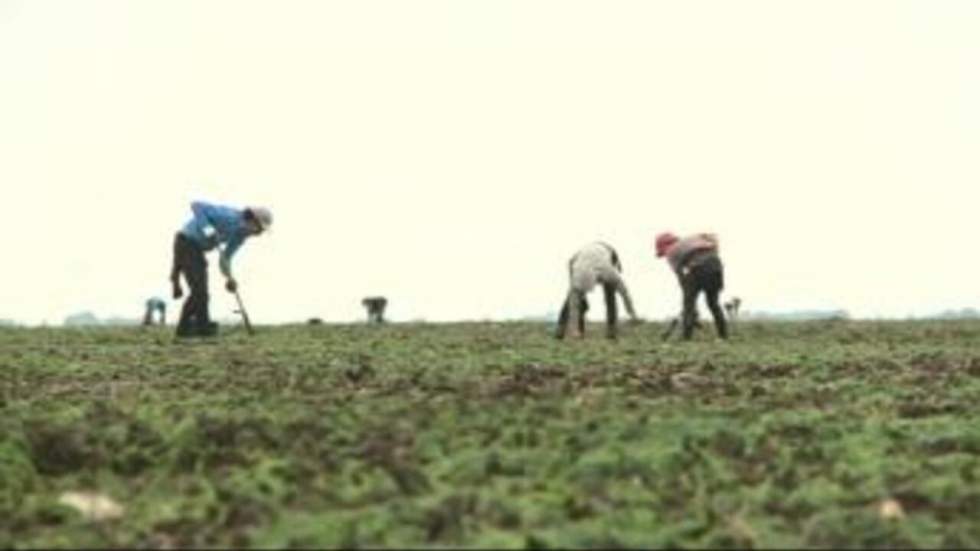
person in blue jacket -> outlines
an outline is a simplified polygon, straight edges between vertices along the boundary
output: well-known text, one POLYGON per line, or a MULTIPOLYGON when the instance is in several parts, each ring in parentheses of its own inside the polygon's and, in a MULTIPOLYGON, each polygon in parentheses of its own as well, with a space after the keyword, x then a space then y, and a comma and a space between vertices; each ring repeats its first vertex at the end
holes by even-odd
POLYGON ((247 207, 242 209, 196 201, 191 204, 193 216, 176 234, 173 249, 173 263, 170 278, 173 285, 173 298, 178 299, 183 296, 179 275, 183 274, 190 288, 190 294, 184 302, 176 330, 177 337, 212 336, 217 333, 217 324, 210 319, 206 253, 224 244, 219 250, 219 269, 226 279, 226 289, 230 292, 236 292, 237 283, 231 272, 231 259, 248 237, 261 234, 272 225, 272 213, 265 207, 247 207))

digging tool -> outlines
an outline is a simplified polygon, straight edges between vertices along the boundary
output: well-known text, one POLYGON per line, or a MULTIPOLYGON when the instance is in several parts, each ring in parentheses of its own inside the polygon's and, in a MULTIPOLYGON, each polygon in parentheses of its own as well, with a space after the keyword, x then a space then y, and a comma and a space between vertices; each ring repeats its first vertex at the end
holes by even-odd
MULTIPOLYGON (((681 314, 671 320, 669 325, 666 330, 662 333, 661 337, 663 341, 668 340, 679 325, 681 325, 683 318, 683 311, 681 314)), ((695 329, 701 329, 702 326, 696 310, 695 309, 694 321, 693 325, 695 329)))
POLYGON ((664 341, 668 340, 676 328, 680 321, 680 317, 676 317, 671 320, 669 325, 666 330, 662 333, 661 338, 664 341))
MULTIPOLYGON (((233 312, 242 316, 244 326, 250 336, 254 335, 254 330, 250 322, 249 317, 239 294, 236 286, 233 291, 235 297, 239 308, 233 312)), ((219 247, 218 249, 221 256, 225 254, 224 250, 219 247)))
POLYGON ((245 327, 249 335, 254 335, 254 330, 250 322, 249 317, 238 292, 237 289, 233 291, 239 307, 235 312, 241 314, 243 321, 245 327))

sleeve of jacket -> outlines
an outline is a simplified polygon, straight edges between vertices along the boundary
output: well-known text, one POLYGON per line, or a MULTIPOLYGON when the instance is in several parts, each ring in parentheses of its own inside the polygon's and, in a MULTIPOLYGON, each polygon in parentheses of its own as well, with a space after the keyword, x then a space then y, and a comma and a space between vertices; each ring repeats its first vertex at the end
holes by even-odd
POLYGON ((231 259, 240 248, 244 241, 244 237, 239 235, 235 235, 229 239, 229 240, 221 252, 219 259, 219 267, 222 273, 227 277, 232 277, 231 266, 231 259))
POLYGON ((203 201, 195 201, 191 203, 191 208, 194 218, 201 224, 205 224, 213 226, 213 221, 212 216, 213 206, 203 201))
POLYGON ((634 320, 638 319, 638 316, 635 310, 632 298, 622 277, 618 277, 615 284, 617 290, 622 297, 625 306, 628 314, 634 320))

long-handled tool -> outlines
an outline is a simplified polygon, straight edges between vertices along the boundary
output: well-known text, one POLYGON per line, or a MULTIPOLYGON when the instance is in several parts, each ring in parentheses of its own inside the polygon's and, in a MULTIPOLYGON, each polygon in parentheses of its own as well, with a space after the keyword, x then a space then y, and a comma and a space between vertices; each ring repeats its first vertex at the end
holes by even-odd
POLYGON ((235 288, 234 294, 238 304, 239 309, 234 312, 241 314, 243 321, 245 327, 249 335, 254 335, 254 331, 250 321, 249 317, 238 292, 235 288))
POLYGON ((666 330, 661 334, 661 339, 665 341, 670 337, 676 328, 680 321, 680 317, 675 317, 670 321, 669 325, 666 330))
MULTIPOLYGON (((233 312, 240 314, 242 317, 244 325, 249 335, 254 335, 254 330, 251 324, 246 310, 239 294, 236 286, 232 292, 235 296, 239 308, 233 312)), ((226 251, 220 247, 218 247, 219 255, 224 256, 226 251)))
MULTIPOLYGON (((671 320, 666 330, 662 333, 661 338, 664 341, 668 340, 677 328, 682 325, 684 315, 683 312, 681 314, 671 320)), ((700 330, 702 326, 700 320, 697 310, 694 310, 694 316, 693 327, 700 330)))

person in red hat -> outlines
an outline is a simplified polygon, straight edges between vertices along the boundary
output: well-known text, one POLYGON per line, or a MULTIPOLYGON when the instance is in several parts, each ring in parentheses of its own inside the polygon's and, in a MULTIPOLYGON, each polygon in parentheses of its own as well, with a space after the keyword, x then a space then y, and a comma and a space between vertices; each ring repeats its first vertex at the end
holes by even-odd
POLYGON ((665 257, 678 278, 683 294, 683 337, 686 341, 691 338, 696 320, 696 301, 700 293, 704 291, 709 309, 713 317, 719 337, 727 340, 728 330, 723 310, 719 303, 719 295, 723 288, 723 266, 719 256, 718 240, 716 235, 709 233, 700 233, 681 238, 669 232, 658 234, 655 241, 656 256, 660 258, 665 257))

